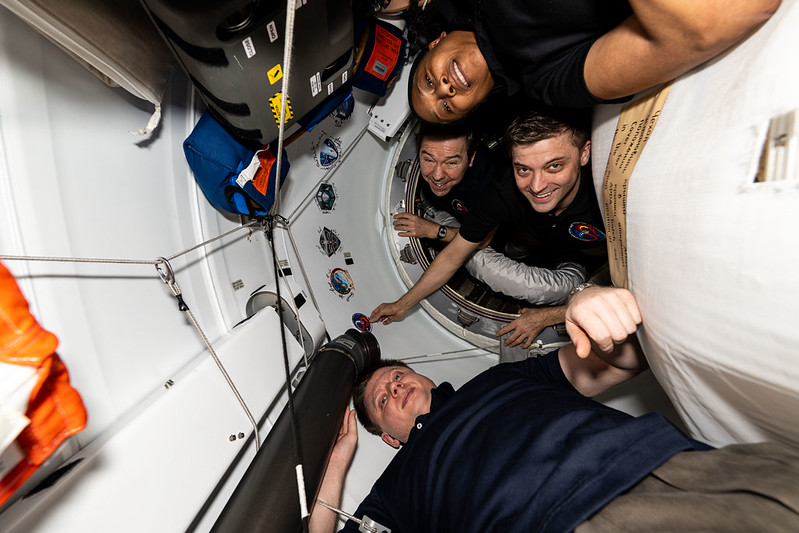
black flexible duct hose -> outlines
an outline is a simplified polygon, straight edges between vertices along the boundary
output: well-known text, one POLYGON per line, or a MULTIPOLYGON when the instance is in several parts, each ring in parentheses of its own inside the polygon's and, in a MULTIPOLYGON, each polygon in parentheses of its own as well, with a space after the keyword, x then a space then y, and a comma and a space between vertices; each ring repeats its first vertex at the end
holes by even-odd
MULTIPOLYGON (((372 334, 350 329, 320 349, 294 393, 295 409, 300 440, 308 505, 311 509, 342 420, 344 409, 348 402, 356 377, 370 364, 380 359, 380 346, 372 334)), ((302 526, 295 469, 291 459, 294 455, 289 414, 285 408, 214 525, 212 532, 220 533, 231 532, 239 533, 260 532, 279 533, 300 531, 302 526)))

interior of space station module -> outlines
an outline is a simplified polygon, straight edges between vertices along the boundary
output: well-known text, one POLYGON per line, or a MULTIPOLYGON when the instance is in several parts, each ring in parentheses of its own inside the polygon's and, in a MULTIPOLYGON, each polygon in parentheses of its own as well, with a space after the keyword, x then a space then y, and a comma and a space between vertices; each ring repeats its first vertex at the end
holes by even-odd
MULTIPOLYGON (((370 91, 353 85, 363 44, 347 0, 295 0, 290 18, 284 2, 185 2, 158 0, 124 3, 0 0, 0 262, 10 271, 38 323, 58 339, 57 353, 86 411, 85 425, 35 462, 15 440, 41 368, 0 363, 2 531, 220 531, 238 528, 235 503, 244 482, 258 486, 264 531, 298 530, 300 519, 294 470, 294 431, 302 436, 306 488, 312 497, 321 479, 356 373, 376 357, 402 359, 437 382, 450 381, 456 388, 499 361, 496 331, 514 319, 522 303, 495 292, 463 271, 401 320, 388 325, 368 322, 370 313, 380 302, 396 300, 418 280, 437 252, 424 240, 399 236, 390 223, 394 214, 415 208, 421 184, 415 135, 418 125, 408 106, 408 56, 402 48, 388 83, 370 91), (220 199, 253 215, 235 214, 212 204, 190 165, 219 164, 197 138, 194 161, 184 146, 205 116, 236 144, 273 146, 263 186, 250 180, 264 200, 259 206, 223 191, 220 199)), ((645 319, 637 334, 652 369, 605 394, 599 400, 635 415, 658 410, 690 435, 715 445, 773 439, 799 446, 799 330, 798 277, 799 177, 797 129, 799 4, 786 2, 750 40, 675 80, 656 128, 629 184, 627 211, 630 286, 645 319)), ((352 513, 395 451, 362 431, 341 506, 352 513)), ((594 108, 592 165, 596 190, 600 190, 622 104, 594 108)), ((569 340, 561 325, 546 328, 533 344, 534 352, 544 354, 569 340)), ((402 20, 384 16, 392 34, 402 35, 402 20)))

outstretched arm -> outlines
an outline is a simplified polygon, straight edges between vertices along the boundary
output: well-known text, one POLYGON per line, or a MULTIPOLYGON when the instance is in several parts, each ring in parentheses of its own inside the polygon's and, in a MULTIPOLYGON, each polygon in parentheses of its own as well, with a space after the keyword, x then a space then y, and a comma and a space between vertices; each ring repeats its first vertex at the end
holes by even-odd
POLYGON ((777 10, 781 0, 629 0, 634 14, 596 41, 590 49, 585 62, 584 74, 587 87, 594 96, 605 100, 628 96, 670 80, 719 54, 752 33, 777 10))
MULTIPOLYGON (((347 408, 337 441, 331 453, 322 483, 317 498, 336 508, 340 508, 344 480, 354 454, 357 443, 357 424, 355 411, 347 408)), ((337 517, 336 513, 315 502, 310 516, 309 527, 309 533, 334 533, 337 517)))
POLYGON ((397 301, 390 303, 383 303, 373 310, 369 318, 372 323, 378 321, 388 324, 404 317, 406 313, 422 300, 443 286, 474 251, 478 249, 481 244, 468 241, 457 235, 436 257, 429 267, 411 289, 397 301))

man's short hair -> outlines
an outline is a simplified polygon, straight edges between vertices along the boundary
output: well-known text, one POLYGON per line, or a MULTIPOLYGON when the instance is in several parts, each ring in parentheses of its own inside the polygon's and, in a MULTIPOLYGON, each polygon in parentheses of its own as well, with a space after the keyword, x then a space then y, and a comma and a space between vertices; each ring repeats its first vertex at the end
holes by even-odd
POLYGON ((473 130, 468 122, 462 120, 450 124, 438 125, 422 122, 418 133, 416 136, 416 144, 420 150, 422 143, 425 138, 429 139, 442 140, 465 137, 467 146, 467 157, 471 158, 477 147, 475 136, 473 130))
POLYGON ((504 140, 510 151, 514 146, 531 144, 552 138, 567 132, 570 133, 571 141, 578 149, 582 149, 585 144, 590 138, 590 120, 587 112, 572 110, 548 110, 536 108, 516 118, 507 129, 504 140))
POLYGON ((366 430, 371 433, 378 436, 382 435, 383 431, 372 419, 367 412, 364 395, 367 384, 375 372, 382 368, 394 366, 409 367, 406 363, 400 360, 390 359, 382 359, 366 368, 356 381, 353 389, 352 396, 353 403, 358 419, 366 430))

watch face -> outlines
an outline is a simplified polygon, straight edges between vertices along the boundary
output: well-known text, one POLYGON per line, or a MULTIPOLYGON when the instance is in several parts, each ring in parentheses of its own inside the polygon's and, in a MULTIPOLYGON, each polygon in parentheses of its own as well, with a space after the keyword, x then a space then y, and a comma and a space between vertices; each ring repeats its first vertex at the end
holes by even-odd
POLYGON ((440 226, 438 230, 438 234, 437 235, 438 239, 442 239, 446 237, 447 233, 447 228, 444 226, 440 226))

